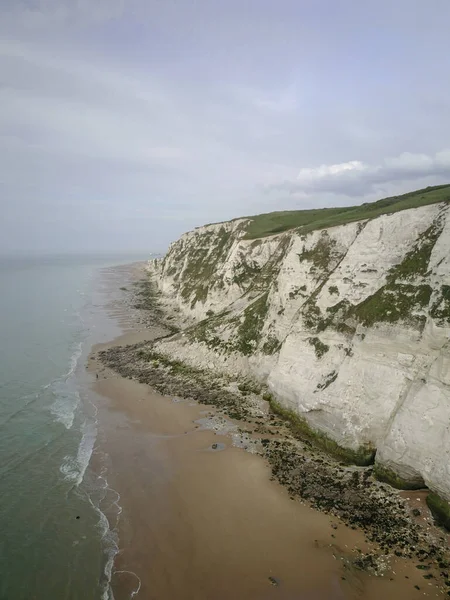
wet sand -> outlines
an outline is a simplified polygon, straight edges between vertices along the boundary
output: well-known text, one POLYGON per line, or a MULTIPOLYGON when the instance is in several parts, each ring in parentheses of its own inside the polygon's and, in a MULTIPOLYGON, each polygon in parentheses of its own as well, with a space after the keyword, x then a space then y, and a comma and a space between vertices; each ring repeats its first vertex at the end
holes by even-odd
MULTIPOLYGON (((416 568, 417 561, 393 558, 383 578, 354 569, 350 563, 360 550, 375 549, 375 545, 366 543, 362 532, 353 530, 334 518, 314 510, 297 500, 292 500, 285 488, 271 478, 270 468, 263 458, 232 446, 230 437, 203 428, 195 421, 215 412, 213 408, 161 396, 145 385, 121 377, 92 358, 88 367, 93 376, 92 386, 98 408, 99 434, 97 451, 108 458, 108 484, 119 493, 122 510, 118 526, 120 552, 116 557, 112 582, 115 600, 123 600, 134 597, 150 600, 262 600, 274 598, 294 600, 357 600, 444 598, 444 594, 416 568)), ((127 332, 112 342, 94 348, 94 352, 116 345, 131 344, 153 336, 151 332, 142 328, 136 332, 125 310, 116 307, 115 317, 127 332)))

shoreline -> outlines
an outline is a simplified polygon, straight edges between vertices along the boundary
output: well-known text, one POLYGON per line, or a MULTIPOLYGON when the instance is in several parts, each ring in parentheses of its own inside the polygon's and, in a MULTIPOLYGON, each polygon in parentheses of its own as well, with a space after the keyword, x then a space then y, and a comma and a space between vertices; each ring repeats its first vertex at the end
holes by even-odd
MULTIPOLYGON (((448 592, 440 574, 447 566, 447 558, 437 545, 443 542, 445 534, 432 526, 431 518, 423 500, 414 491, 409 494, 420 508, 420 517, 414 517, 406 505, 405 497, 374 479, 371 468, 353 467, 338 463, 308 442, 296 439, 278 416, 271 413, 267 400, 261 400, 261 390, 253 390, 248 382, 235 382, 203 372, 194 373, 158 355, 152 355, 149 328, 136 332, 131 326, 126 333, 112 342, 93 348, 88 369, 99 373, 99 380, 93 383, 96 393, 107 399, 109 414, 132 414, 131 430, 148 432, 156 404, 167 404, 161 426, 166 430, 169 422, 178 421, 183 413, 183 429, 194 428, 188 433, 179 434, 180 439, 203 436, 210 456, 233 455, 234 470, 240 471, 237 465, 247 460, 260 464, 263 475, 257 485, 274 487, 276 496, 296 508, 324 519, 319 528, 327 527, 321 548, 333 548, 345 532, 342 548, 349 547, 339 557, 344 569, 333 596, 323 597, 359 598, 356 589, 365 588, 365 598, 372 598, 370 590, 381 583, 390 585, 390 592, 401 598, 417 598, 430 593, 433 597, 444 597, 448 592), (434 544, 421 530, 418 521, 422 519, 437 538, 434 544), (143 398, 126 402, 123 398, 143 395, 148 399, 143 413, 143 398), (391 574, 403 572, 406 582, 391 574), (349 589, 339 589, 349 581, 353 582, 349 589), (387 582, 381 576, 395 580, 387 582), (202 415, 206 406, 207 416, 202 415)), ((141 581, 140 598, 165 597, 163 589, 158 596, 152 596, 147 583, 141 581)), ((276 577, 272 583, 269 574, 258 594, 266 593, 267 582, 280 593, 276 577)), ((127 571, 123 557, 127 552, 121 549, 115 571, 127 571)), ((147 306, 143 321, 154 327, 157 320, 147 306)), ((131 541, 125 527, 120 539, 131 541)), ((331 550, 332 560, 337 560, 336 550, 331 550)), ((140 555, 139 562, 143 566, 146 560, 140 555)), ((153 334, 161 335, 160 326, 153 334)), ((278 536, 273 532, 272 543, 278 536)))

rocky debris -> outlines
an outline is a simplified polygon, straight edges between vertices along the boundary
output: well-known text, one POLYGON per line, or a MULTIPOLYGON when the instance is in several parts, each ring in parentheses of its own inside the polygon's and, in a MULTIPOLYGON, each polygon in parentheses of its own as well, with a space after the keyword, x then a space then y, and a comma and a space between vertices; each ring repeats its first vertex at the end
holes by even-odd
POLYGON ((152 329, 155 333, 155 338, 159 338, 179 331, 181 324, 179 315, 173 312, 169 313, 166 309, 162 309, 160 300, 161 294, 158 290, 154 282, 146 275, 134 281, 130 287, 121 289, 125 292, 121 300, 127 307, 131 318, 135 325, 141 326, 147 329, 152 329))
POLYGON ((225 379, 207 372, 196 370, 176 361, 170 361, 165 357, 153 351, 151 343, 144 342, 121 347, 116 347, 100 352, 99 357, 102 362, 126 378, 133 378, 152 387, 162 394, 170 396, 180 396, 186 399, 191 399, 203 404, 213 405, 224 412, 231 418, 239 420, 252 416, 252 407, 243 395, 239 391, 235 392, 228 390, 228 383, 225 379))
POLYGON ((380 566, 379 562, 383 557, 393 553, 397 556, 411 558, 415 556, 426 563, 417 567, 428 571, 432 565, 438 568, 440 564, 446 564, 444 557, 448 555, 447 549, 438 547, 434 540, 409 516, 406 503, 395 491, 374 479, 371 469, 353 467, 337 463, 319 451, 296 440, 283 439, 261 440, 265 455, 271 465, 273 476, 288 489, 290 494, 308 501, 312 507, 338 517, 348 526, 354 529, 359 528, 365 532, 367 538, 378 545, 379 549, 378 553, 361 555, 353 562, 356 567, 377 572, 380 566))
POLYGON ((220 435, 231 435, 237 430, 237 426, 233 422, 226 418, 222 416, 218 415, 214 415, 201 418, 196 420, 196 424, 200 426, 201 429, 205 429, 213 431, 220 435))
POLYGON ((253 437, 248 433, 243 431, 239 431, 231 435, 233 447, 241 448, 252 454, 261 454, 260 440, 253 437))

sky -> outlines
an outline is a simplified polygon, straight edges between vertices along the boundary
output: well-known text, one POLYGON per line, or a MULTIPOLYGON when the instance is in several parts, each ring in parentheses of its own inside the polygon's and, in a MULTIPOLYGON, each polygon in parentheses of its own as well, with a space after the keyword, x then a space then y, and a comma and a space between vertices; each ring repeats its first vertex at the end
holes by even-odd
POLYGON ((270 211, 357 204, 435 184, 450 182, 450 3, 446 0, 310 0, 1 0, 0 9, 0 253, 103 252, 163 252, 180 234, 202 224, 270 211))

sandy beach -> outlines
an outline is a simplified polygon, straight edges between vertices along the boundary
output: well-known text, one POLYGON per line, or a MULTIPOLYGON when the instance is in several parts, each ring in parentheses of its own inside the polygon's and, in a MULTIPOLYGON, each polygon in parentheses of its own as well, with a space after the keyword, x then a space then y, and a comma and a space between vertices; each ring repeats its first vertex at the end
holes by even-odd
POLYGON ((232 446, 232 438, 204 427, 202 422, 215 414, 215 408, 161 395, 146 385, 121 377, 94 358, 99 350, 149 339, 155 334, 129 319, 127 310, 115 306, 114 314, 124 331, 123 336, 93 349, 88 369, 93 375, 93 392, 99 411, 98 450, 108 457, 108 484, 120 494, 119 553, 116 557, 112 584, 115 600, 124 600, 134 596, 147 600, 268 599, 273 598, 310 600, 397 599, 442 598, 446 595, 433 579, 424 579, 424 572, 417 568, 417 560, 391 557, 381 577, 356 569, 352 563, 360 552, 376 549, 376 544, 367 544, 363 532, 348 527, 336 518, 317 511, 290 495, 272 476, 270 467, 262 457, 232 446))

